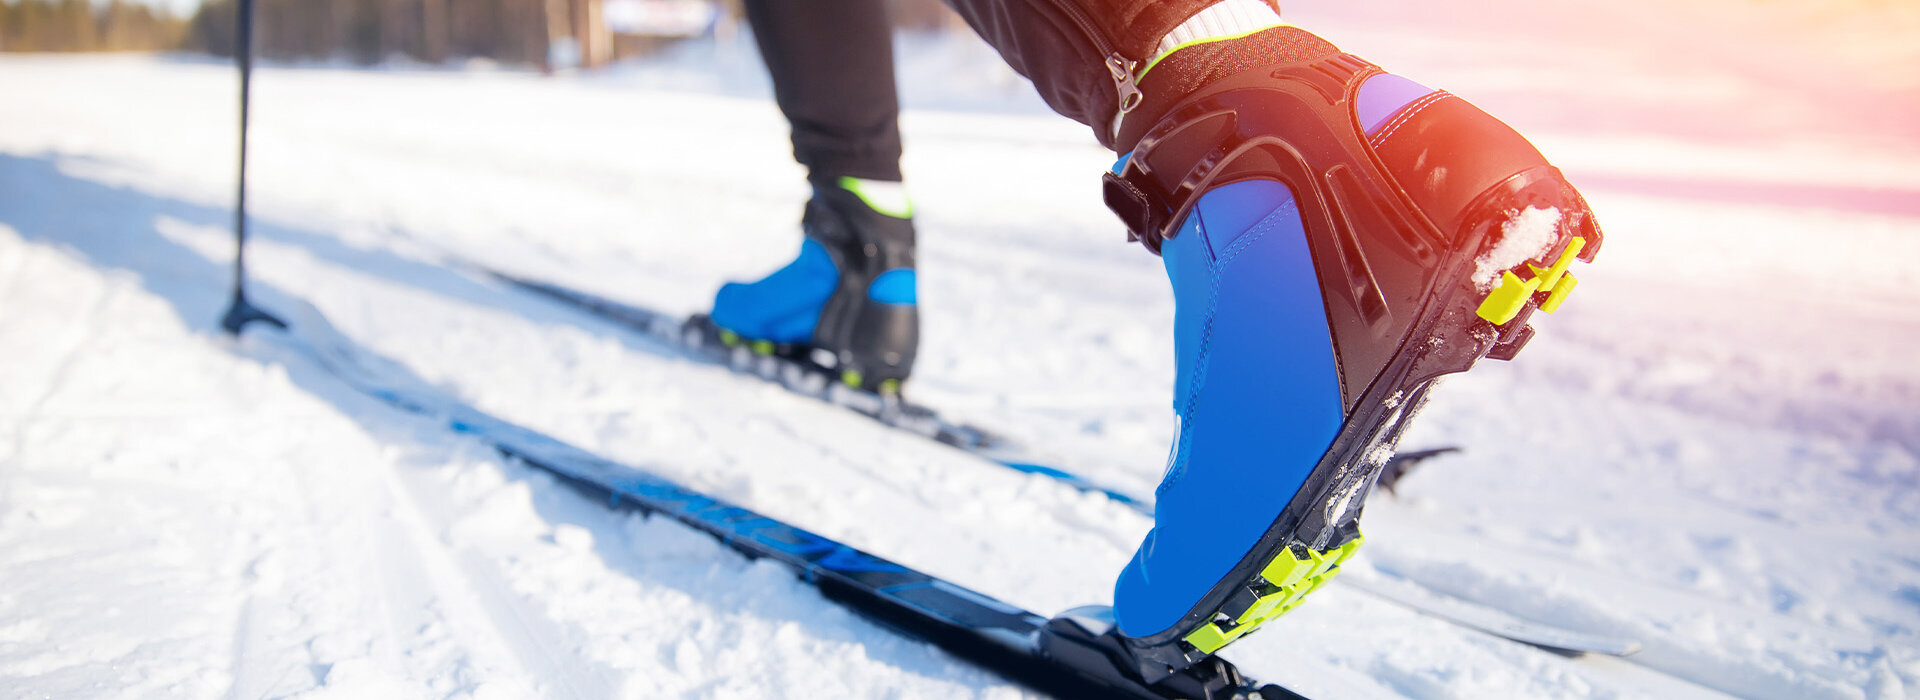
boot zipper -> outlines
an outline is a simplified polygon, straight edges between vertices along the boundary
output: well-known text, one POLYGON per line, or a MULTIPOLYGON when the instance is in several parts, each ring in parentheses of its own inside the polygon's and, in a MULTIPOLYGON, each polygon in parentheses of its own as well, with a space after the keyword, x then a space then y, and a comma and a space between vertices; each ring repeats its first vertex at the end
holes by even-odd
POLYGON ((1139 63, 1126 58, 1116 51, 1107 55, 1106 65, 1115 82, 1118 93, 1118 115, 1124 115, 1139 105, 1144 99, 1143 93, 1138 88, 1133 70, 1139 63))
POLYGON ((1129 58, 1117 50, 1074 0, 1057 0, 1054 5, 1060 8, 1082 33, 1092 41, 1097 52, 1104 55, 1104 62, 1115 84, 1117 95, 1117 109, 1113 122, 1113 133, 1117 136, 1122 119, 1145 99, 1138 86, 1134 71, 1140 62, 1129 58))

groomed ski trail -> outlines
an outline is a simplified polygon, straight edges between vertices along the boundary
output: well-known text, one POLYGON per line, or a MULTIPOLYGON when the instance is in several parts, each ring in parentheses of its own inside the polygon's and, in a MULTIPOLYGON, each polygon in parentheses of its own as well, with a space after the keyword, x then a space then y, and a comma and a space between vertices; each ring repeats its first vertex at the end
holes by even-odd
MULTIPOLYGON (((1465 444, 1470 454, 1408 480, 1399 499, 1370 511, 1367 561, 1467 595, 1491 596, 1569 625, 1606 617, 1657 630, 1673 654, 1712 655, 1715 663, 1662 666, 1699 683, 1821 698, 1900 698, 1920 685, 1920 612, 1903 593, 1920 581, 1911 557, 1920 522, 1914 268, 1920 245, 1911 118, 1864 129, 1849 101, 1795 101, 1804 74, 1743 73, 1677 44, 1619 63, 1618 31, 1479 27, 1490 8, 1448 19, 1446 7, 1393 4, 1324 10, 1370 15, 1327 30, 1347 48, 1467 96, 1529 132, 1586 190, 1610 231, 1609 257, 1521 359, 1448 383, 1407 444, 1465 444), (1517 54, 1545 61, 1506 71, 1490 60, 1517 54)), ((591 546, 548 503, 558 491, 512 467, 414 435, 368 436, 352 423, 357 404, 307 392, 275 368, 211 346, 230 254, 232 67, 191 58, 0 56, 0 73, 22 99, 0 101, 0 269, 13 276, 0 316, 0 685, 53 695, 220 695, 231 683, 238 631, 251 549, 240 529, 307 526, 251 506, 243 495, 289 473, 416 452, 461 489, 459 532, 499 546, 472 590, 509 589, 569 638, 569 653, 610 670, 626 693, 671 676, 663 694, 771 693, 833 676, 838 691, 956 697, 1018 694, 991 678, 948 669, 781 586, 762 587, 753 567, 714 568, 720 550, 681 531, 575 518, 591 546), (99 284, 117 285, 91 335, 70 345, 99 284), (746 686, 721 684, 723 664, 742 658, 761 674, 746 686)), ((652 459, 688 482, 1042 610, 1096 600, 1144 523, 1035 480, 985 477, 768 391, 756 393, 601 329, 465 287, 386 243, 393 228, 600 292, 694 312, 722 279, 751 277, 784 262, 803 195, 778 116, 750 84, 724 83, 738 97, 686 94, 684 86, 758 71, 751 56, 696 42, 659 63, 608 76, 547 80, 512 74, 266 68, 256 77, 257 273, 317 302, 351 334, 469 401, 619 458, 652 459)), ((914 390, 931 404, 1090 456, 1074 470, 1151 490, 1165 453, 1169 310, 1156 260, 1125 244, 1088 187, 1111 157, 1032 101, 973 93, 949 112, 910 108, 947 68, 995 60, 938 44, 907 51, 909 169, 924 222, 928 353, 914 390), (995 177, 1015 157, 1021 177, 995 177)), ((1248 671, 1313 695, 1449 697, 1711 697, 1711 691, 1622 680, 1605 661, 1571 661, 1458 630, 1355 595, 1332 591, 1229 652, 1248 671)), ((294 693, 343 691, 430 670, 398 665, 387 675, 324 641, 380 637, 393 623, 373 606, 304 592, 340 615, 291 620, 286 652, 252 646, 246 668, 286 667, 294 693), (331 678, 307 664, 315 640, 341 673, 331 678)), ((473 675, 511 688, 535 668, 492 640, 489 622, 463 641, 502 665, 473 675)), ((1653 3, 1624 3, 1617 14, 1678 21, 1653 3)), ((1824 94, 1843 95, 1848 71, 1818 73, 1824 94)), ((466 687, 442 674, 408 682, 466 687)), ((1794 46, 1762 42, 1785 63, 1794 46)))
MULTIPOLYGON (((82 545, 64 553, 33 542, 5 549, 0 612, 19 615, 23 596, 58 613, 0 627, 0 667, 9 678, 77 687, 112 677, 116 691, 133 696, 178 692, 210 697, 632 697, 762 693, 771 679, 781 687, 845 696, 884 685, 923 697, 963 697, 970 686, 1018 696, 990 676, 850 616, 797 585, 783 569, 748 562, 677 524, 614 514, 472 442, 408 421, 330 381, 305 358, 219 337, 208 318, 188 329, 183 314, 218 302, 222 285, 172 244, 124 252, 120 229, 66 229, 78 250, 25 243, 11 226, 0 229, 0 263, 27 256, 36 262, 21 301, 36 309, 3 337, 9 347, 34 344, 35 329, 98 328, 86 343, 46 344, 50 361, 78 363, 85 385, 11 383, 42 397, 36 420, 19 423, 28 455, 46 452, 48 442, 88 438, 99 421, 135 421, 175 428, 171 446, 220 445, 211 459, 145 446, 115 460, 115 444, 81 482, 32 461, 9 461, 8 482, 32 496, 0 514, 9 534, 82 545), (100 364, 157 343, 197 348, 161 363, 100 364), (75 509, 75 497, 161 497, 160 508, 75 509), (137 567, 126 581, 65 578, 106 564, 137 567), (103 388, 146 393, 144 402, 105 404, 85 396, 103 388), (304 438, 256 440, 265 425, 302 425, 304 438), (99 625, 52 623, 90 611, 105 614, 99 625), (208 373, 244 377, 238 389, 227 386, 208 373), (192 419, 169 416, 182 405, 196 407, 192 419), (74 302, 116 313, 75 313, 74 302), (167 634, 118 643, 158 627, 167 634), (192 540, 221 545, 203 553, 192 540)), ((0 182, 25 185, 16 172, 0 167, 0 182)), ((68 191, 61 196, 81 207, 100 203, 68 191)))

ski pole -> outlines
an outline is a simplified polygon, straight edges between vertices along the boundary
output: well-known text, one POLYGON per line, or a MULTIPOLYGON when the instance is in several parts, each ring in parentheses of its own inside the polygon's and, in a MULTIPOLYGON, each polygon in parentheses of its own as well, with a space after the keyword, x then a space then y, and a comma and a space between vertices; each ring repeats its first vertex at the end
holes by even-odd
POLYGON ((238 0, 238 13, 235 52, 240 75, 239 155, 235 215, 236 246, 232 295, 229 306, 221 319, 221 326, 227 333, 237 336, 248 323, 258 321, 283 329, 287 325, 276 317, 250 303, 245 294, 245 268, 244 264, 246 235, 246 172, 248 121, 250 98, 250 83, 254 0, 238 0))

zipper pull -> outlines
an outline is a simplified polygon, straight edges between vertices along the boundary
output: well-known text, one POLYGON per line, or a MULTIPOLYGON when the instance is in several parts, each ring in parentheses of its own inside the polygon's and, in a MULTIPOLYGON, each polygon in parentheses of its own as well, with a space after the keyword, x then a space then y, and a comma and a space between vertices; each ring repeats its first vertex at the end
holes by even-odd
POLYGON ((1107 57, 1106 64, 1115 82, 1118 93, 1118 111, 1115 122, 1122 116, 1136 108, 1143 100, 1144 96, 1137 85, 1133 69, 1139 64, 1135 61, 1130 60, 1115 51, 1107 57))

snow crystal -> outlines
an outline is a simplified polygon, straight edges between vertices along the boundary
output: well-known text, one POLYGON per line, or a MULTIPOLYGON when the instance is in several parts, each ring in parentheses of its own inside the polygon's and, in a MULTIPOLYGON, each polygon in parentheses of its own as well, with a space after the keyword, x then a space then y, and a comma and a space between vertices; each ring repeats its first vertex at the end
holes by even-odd
POLYGON ((1476 267, 1472 280, 1477 288, 1483 291, 1491 289, 1504 271, 1511 269, 1548 251, 1556 242, 1561 213, 1557 208, 1529 208, 1518 213, 1502 226, 1501 237, 1494 247, 1476 260, 1476 267))

